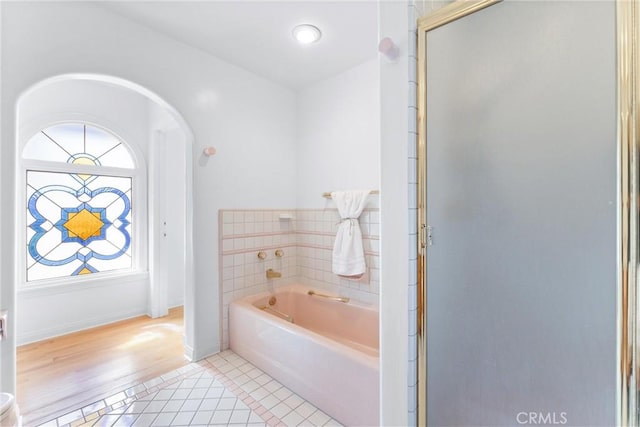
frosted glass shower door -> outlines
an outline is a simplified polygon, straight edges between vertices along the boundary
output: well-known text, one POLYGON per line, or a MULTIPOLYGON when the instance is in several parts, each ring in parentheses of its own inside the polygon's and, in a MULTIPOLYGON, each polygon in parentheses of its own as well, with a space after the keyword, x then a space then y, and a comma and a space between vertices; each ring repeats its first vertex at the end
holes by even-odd
POLYGON ((427 419, 430 426, 480 426, 549 424, 582 425, 615 425, 616 297, 616 145, 615 2, 504 2, 427 32, 426 58, 426 224, 432 227, 432 245, 426 249, 427 366, 427 419))

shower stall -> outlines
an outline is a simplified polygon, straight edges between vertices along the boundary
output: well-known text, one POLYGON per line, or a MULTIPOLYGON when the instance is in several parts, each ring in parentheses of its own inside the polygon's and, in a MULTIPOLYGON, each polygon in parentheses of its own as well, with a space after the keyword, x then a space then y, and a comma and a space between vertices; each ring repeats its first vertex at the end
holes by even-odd
POLYGON ((625 212, 631 189, 624 186, 630 169, 625 153, 633 143, 620 140, 618 72, 628 46, 617 47, 620 13, 615 2, 518 2, 489 0, 476 2, 455 2, 421 19, 418 30, 419 80, 419 281, 421 285, 419 331, 419 425, 516 425, 523 424, 612 425, 623 422, 619 411, 624 400, 620 360, 623 346, 624 279, 625 212))

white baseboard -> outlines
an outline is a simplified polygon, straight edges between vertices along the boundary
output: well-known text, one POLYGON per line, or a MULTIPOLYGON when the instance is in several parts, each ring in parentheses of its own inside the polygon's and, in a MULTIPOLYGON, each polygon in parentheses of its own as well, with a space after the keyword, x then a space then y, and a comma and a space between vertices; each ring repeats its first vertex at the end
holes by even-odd
POLYGON ((193 358, 194 352, 193 348, 185 343, 183 343, 184 351, 184 355, 187 360, 191 362, 195 361, 194 360, 193 358))
POLYGON ((102 316, 91 319, 84 319, 80 321, 63 324, 58 324, 52 327, 36 331, 21 334, 17 333, 16 340, 18 346, 19 346, 76 332, 87 329, 100 326, 127 319, 144 315, 147 315, 147 311, 143 308, 139 310, 116 313, 112 313, 106 316, 102 316))
POLYGON ((199 351, 195 354, 192 349, 192 357, 190 360, 194 361, 198 361, 210 356, 211 356, 220 352, 220 350, 218 346, 214 347, 213 347, 199 351))

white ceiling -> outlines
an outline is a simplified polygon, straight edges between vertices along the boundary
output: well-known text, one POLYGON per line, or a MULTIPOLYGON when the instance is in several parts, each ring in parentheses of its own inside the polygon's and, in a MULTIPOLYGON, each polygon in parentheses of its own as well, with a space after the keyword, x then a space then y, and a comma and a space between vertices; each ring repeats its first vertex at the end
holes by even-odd
POLYGON ((287 87, 298 89, 332 76, 367 60, 375 58, 377 51, 377 4, 376 0, 356 1, 220 1, 210 0, 206 1, 134 1, 100 2, 105 8, 209 53, 230 63, 237 65, 287 87), (291 31, 294 26, 302 23, 310 23, 319 27, 323 33, 322 40, 312 45, 300 45, 292 38, 291 31))

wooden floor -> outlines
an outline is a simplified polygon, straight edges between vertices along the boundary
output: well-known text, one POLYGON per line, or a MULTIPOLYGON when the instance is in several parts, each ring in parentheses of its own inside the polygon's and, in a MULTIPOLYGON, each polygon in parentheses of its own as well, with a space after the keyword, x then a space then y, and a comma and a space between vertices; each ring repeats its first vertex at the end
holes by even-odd
POLYGON ((107 397, 132 386, 178 368, 188 363, 183 355, 183 308, 170 309, 169 316, 155 319, 144 316, 43 341, 18 347, 17 352, 17 400, 26 425, 32 425, 61 415, 107 397))

